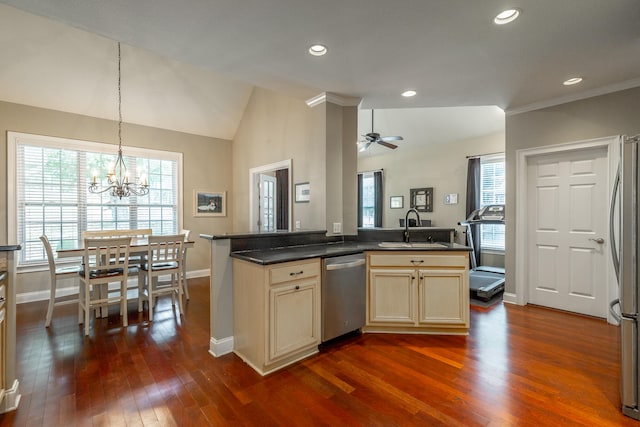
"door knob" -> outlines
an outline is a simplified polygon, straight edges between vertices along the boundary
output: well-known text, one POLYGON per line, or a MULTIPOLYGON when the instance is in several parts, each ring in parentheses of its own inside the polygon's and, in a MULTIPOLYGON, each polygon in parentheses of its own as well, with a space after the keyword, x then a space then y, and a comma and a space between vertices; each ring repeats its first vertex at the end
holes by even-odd
POLYGON ((606 241, 602 238, 591 238, 588 240, 593 241, 599 244, 602 244, 606 241))

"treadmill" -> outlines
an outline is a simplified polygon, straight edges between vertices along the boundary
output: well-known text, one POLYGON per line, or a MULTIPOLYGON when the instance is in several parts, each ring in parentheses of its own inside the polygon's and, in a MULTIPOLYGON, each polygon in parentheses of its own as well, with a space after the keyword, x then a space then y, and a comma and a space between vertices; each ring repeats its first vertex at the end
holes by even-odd
POLYGON ((472 225, 483 224, 505 224, 505 205, 501 204, 497 205, 488 205, 480 209, 474 210, 465 221, 459 222, 459 225, 466 227, 467 233, 467 242, 471 249, 471 263, 472 267, 469 278, 470 284, 470 291, 471 297, 485 301, 489 300, 494 296, 504 290, 505 278, 505 268, 488 266, 478 266, 476 260, 472 231, 472 225))

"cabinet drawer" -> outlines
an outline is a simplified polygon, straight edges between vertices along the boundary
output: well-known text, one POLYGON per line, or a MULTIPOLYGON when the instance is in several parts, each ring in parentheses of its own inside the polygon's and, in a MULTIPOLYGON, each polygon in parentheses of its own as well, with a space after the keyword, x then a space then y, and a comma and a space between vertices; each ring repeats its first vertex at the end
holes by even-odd
POLYGON ((389 267, 393 266, 404 267, 457 267, 464 268, 468 263, 468 254, 464 252, 454 254, 448 253, 439 253, 427 254, 423 252, 419 253, 388 254, 380 253, 371 254, 369 258, 371 266, 380 266, 389 267))
POLYGON ((305 263, 287 263, 277 267, 272 267, 270 270, 270 283, 274 284, 311 277, 318 276, 320 275, 320 264, 318 260, 305 263))

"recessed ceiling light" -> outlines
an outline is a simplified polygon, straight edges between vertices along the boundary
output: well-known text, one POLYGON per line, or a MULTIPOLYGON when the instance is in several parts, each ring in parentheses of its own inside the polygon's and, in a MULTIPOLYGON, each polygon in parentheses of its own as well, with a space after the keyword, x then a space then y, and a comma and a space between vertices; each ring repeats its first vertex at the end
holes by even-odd
POLYGON ((511 22, 518 18, 521 13, 521 9, 514 8, 512 9, 508 9, 501 12, 494 18, 494 24, 501 25, 506 24, 511 22))
POLYGON ((418 93, 414 90, 407 90, 400 94, 404 97, 412 97, 416 95, 418 93))
POLYGON ((581 82, 582 82, 583 78, 581 77, 573 77, 575 78, 571 78, 564 81, 563 84, 564 85, 568 86, 577 84, 581 82))
POLYGON ((316 45, 312 45, 309 49, 309 53, 312 55, 317 56, 322 56, 326 54, 327 52, 327 47, 323 45, 319 44, 314 44, 316 45))

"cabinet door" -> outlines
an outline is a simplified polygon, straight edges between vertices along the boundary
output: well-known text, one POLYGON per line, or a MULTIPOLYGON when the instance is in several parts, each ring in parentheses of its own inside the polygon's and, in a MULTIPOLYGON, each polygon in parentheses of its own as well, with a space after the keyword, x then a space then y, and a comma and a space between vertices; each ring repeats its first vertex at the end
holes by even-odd
POLYGON ((416 270, 410 269, 386 269, 370 268, 369 275, 369 305, 368 322, 372 324, 380 323, 389 324, 408 324, 412 325, 416 323, 416 290, 414 284, 417 274, 416 270))
POLYGON ((419 323, 435 325, 467 325, 469 316, 468 288, 465 271, 439 270, 420 270, 419 297, 419 323))
POLYGON ((298 350, 309 346, 316 345, 320 342, 320 312, 319 277, 309 278, 309 279, 291 282, 281 286, 272 286, 269 291, 269 342, 268 357, 269 361, 291 354, 298 350))

